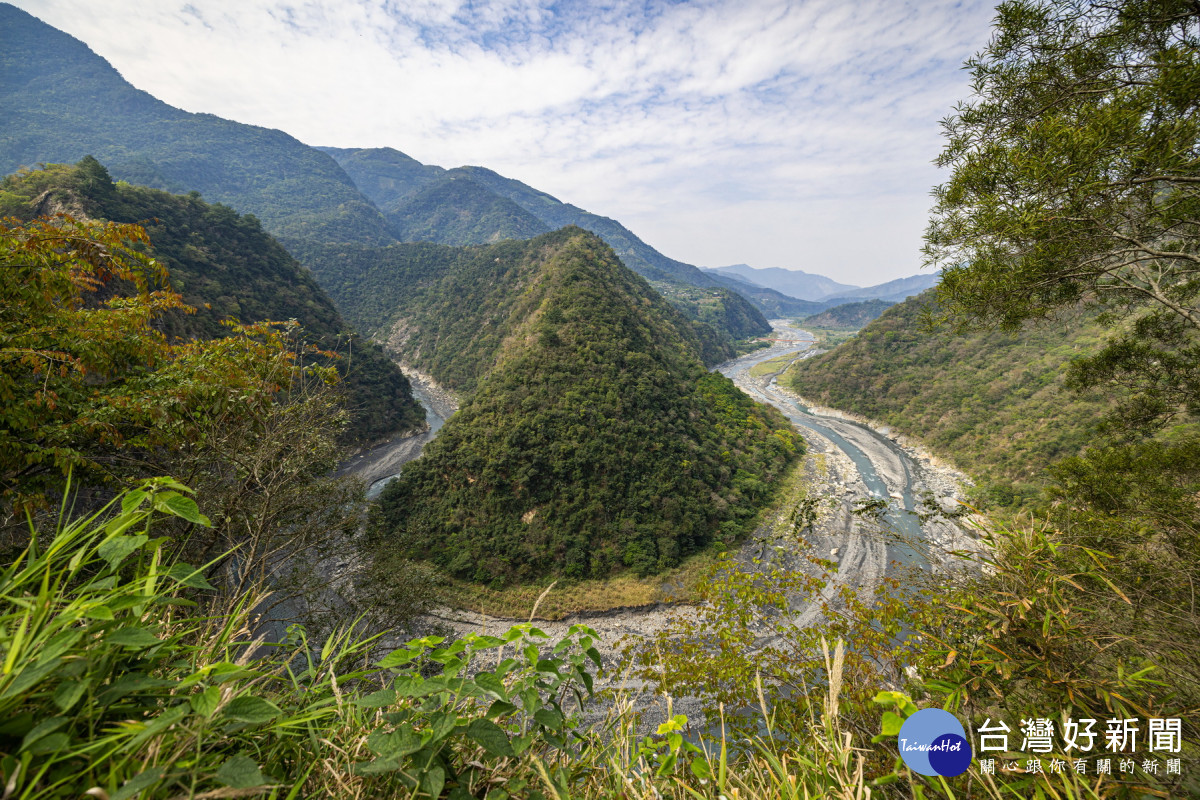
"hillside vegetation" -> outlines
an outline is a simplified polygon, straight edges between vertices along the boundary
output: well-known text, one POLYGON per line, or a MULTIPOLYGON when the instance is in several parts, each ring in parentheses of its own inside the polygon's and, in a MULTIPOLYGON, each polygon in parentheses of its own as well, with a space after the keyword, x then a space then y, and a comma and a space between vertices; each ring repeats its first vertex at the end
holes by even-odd
POLYGON ((990 500, 1006 505, 1032 498, 1047 466, 1065 456, 1076 455, 1093 439, 1092 428, 1109 405, 1101 396, 1074 396, 1063 387, 1068 362, 1099 347, 1103 328, 1087 318, 1075 317, 1053 324, 1030 324, 1017 332, 980 331, 959 335, 946 328, 928 332, 922 325, 922 315, 933 301, 928 293, 891 307, 854 337, 823 356, 797 362, 780 380, 814 403, 863 415, 915 437, 984 481, 990 500))
POLYGON ((331 157, 282 132, 177 109, 132 86, 107 62, 76 39, 7 4, 0 4, 0 103, 5 109, 4 131, 0 139, 0 174, 51 162, 73 163, 90 154, 103 162, 118 179, 173 192, 199 191, 210 201, 225 203, 243 213, 255 213, 271 233, 290 245, 296 238, 384 243, 393 239, 386 220, 331 157))
POLYGON ((525 239, 550 231, 551 227, 506 198, 495 195, 466 176, 450 172, 445 179, 433 182, 419 189, 385 212, 399 238, 404 241, 425 241, 456 245, 486 244, 508 239, 525 239))
MULTIPOLYGON (((459 324, 460 319, 472 320, 474 324, 490 324, 492 310, 485 304, 509 290, 505 282, 514 277, 505 266, 529 247, 526 241, 509 241, 487 246, 459 247, 429 243, 407 243, 376 247, 346 243, 308 246, 300 252, 306 262, 322 266, 321 282, 352 324, 382 342, 394 336, 415 336, 419 341, 430 335, 439 336, 435 329, 450 326, 457 330, 455 342, 470 349, 464 337, 483 342, 496 339, 489 330, 459 324)), ((661 295, 688 320, 704 363, 713 365, 736 355, 735 338, 762 335, 761 316, 740 297, 720 289, 704 289, 678 284, 660 284, 661 295)), ((450 368, 439 379, 457 387, 464 376, 450 368)), ((419 357, 411 363, 439 374, 438 366, 419 357)), ((436 360, 462 358, 452 346, 436 360)))
POLYGON ((188 313, 171 312, 159 323, 171 336, 182 339, 221 337, 229 330, 223 322, 298 321, 310 343, 341 354, 337 362, 352 414, 349 436, 366 441, 420 426, 424 418, 405 377, 373 343, 359 338, 351 345, 352 333, 313 276, 264 231, 256 217, 239 215, 227 206, 207 204, 196 195, 181 196, 125 183, 114 184, 102 164, 89 157, 76 166, 59 165, 7 177, 0 186, 0 214, 27 220, 37 215, 60 212, 123 223, 144 222, 158 261, 168 270, 170 283, 195 310, 188 313))
POLYGON ((878 317, 894 303, 882 300, 869 300, 839 305, 802 319, 799 324, 830 330, 857 330, 878 317))
POLYGON ((725 378, 705 371, 691 327, 646 283, 621 265, 607 246, 593 234, 570 228, 526 242, 499 244, 432 281, 397 326, 390 344, 417 365, 471 396, 420 458, 383 492, 374 550, 432 561, 456 576, 482 582, 535 581, 550 575, 604 577, 627 567, 643 575, 662 570, 715 541, 733 541, 771 493, 772 484, 801 450, 799 440, 779 413, 752 402, 725 378))

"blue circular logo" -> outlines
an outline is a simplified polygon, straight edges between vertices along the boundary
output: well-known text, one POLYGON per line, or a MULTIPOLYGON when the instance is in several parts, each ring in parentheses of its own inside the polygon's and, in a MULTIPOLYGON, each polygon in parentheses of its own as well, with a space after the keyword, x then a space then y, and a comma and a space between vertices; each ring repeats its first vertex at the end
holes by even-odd
POLYGON ((937 708, 918 710, 904 722, 899 732, 898 741, 900 753, 905 764, 915 772, 923 775, 952 777, 962 774, 969 766, 973 755, 962 724, 949 712, 937 708))

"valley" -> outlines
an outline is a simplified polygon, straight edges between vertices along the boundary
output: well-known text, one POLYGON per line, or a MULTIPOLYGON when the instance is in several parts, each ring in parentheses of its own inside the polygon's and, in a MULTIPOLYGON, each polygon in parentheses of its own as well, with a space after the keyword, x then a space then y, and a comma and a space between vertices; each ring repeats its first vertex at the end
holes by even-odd
POLYGON ((409 3, 258 4, 221 22, 206 3, 116 15, 75 0, 0 3, 0 631, 0 798, 150 800, 252 796, 464 800, 1072 797, 1087 800, 1200 795, 1200 114, 1200 7, 1194 2, 1001 2, 987 47, 967 62, 972 94, 940 122, 945 141, 919 256, 915 197, 928 194, 909 152, 933 127, 941 71, 966 53, 968 4, 822 11, 819 2, 740 10, 739 4, 461 4, 436 20, 409 3), (147 74, 123 66, 167 42, 154 29, 187 39, 147 74), (195 60, 189 47, 211 36, 225 56, 195 60), (321 75, 279 68, 303 52, 321 75), (311 102, 328 83, 339 101, 311 102))
MULTIPOLYGON (((739 549, 737 559, 744 568, 806 569, 808 553, 838 563, 838 580, 826 587, 821 596, 794 607, 795 623, 808 626, 821 620, 821 602, 832 600, 840 585, 864 592, 873 589, 886 574, 903 580, 909 569, 939 571, 954 567, 953 550, 976 551, 980 547, 964 525, 943 516, 920 520, 929 498, 949 512, 958 505, 967 476, 940 464, 928 454, 836 412, 814 413, 800 404, 800 399, 777 384, 778 372, 752 377, 750 371, 755 365, 781 357, 804 358, 812 344, 812 336, 782 320, 773 320, 772 346, 715 367, 749 395, 780 410, 805 438, 809 453, 796 470, 808 496, 824 499, 816 521, 799 543, 785 528, 791 510, 788 492, 739 549), (860 509, 869 504, 886 505, 877 521, 860 509)), ((609 609, 585 609, 557 618, 536 617, 538 627, 555 637, 565 636, 571 625, 584 622, 603 637, 597 645, 609 669, 617 666, 622 639, 654 635, 680 613, 679 608, 663 601, 644 606, 609 609)), ((343 465, 344 474, 357 474, 370 481, 418 456, 437 428, 429 432, 381 446, 362 461, 343 465)), ((458 635, 469 633, 497 634, 521 619, 443 607, 422 619, 422 627, 448 628, 458 635)), ((446 403, 410 373, 415 395, 424 403, 432 426, 445 420, 446 403)))

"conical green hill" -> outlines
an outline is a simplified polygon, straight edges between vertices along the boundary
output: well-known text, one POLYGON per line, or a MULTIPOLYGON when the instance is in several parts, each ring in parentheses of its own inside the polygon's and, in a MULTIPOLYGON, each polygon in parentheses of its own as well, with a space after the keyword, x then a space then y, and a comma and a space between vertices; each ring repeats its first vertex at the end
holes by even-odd
POLYGON ((492 583, 536 580, 550 574, 599 578, 627 568, 643 575, 665 569, 716 540, 735 537, 769 494, 770 485, 803 447, 779 414, 750 400, 725 378, 704 370, 690 326, 644 280, 623 266, 598 236, 573 227, 530 240, 481 250, 479 257, 441 277, 441 295, 458 298, 466 317, 456 324, 447 310, 439 336, 426 331, 417 345, 425 362, 451 364, 443 351, 451 343, 470 358, 456 365, 475 391, 427 450, 385 493, 375 534, 378 551, 433 561, 459 578, 492 583), (467 274, 479 291, 492 291, 487 321, 475 312, 481 307, 452 289, 467 274), (491 280, 477 273, 490 266, 491 280))

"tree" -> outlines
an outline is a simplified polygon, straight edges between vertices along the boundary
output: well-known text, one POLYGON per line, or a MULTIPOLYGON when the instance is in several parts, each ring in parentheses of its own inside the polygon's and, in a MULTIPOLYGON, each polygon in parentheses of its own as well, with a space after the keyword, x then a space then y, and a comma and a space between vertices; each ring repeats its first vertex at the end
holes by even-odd
POLYGON ((987 48, 970 62, 976 96, 942 123, 949 141, 937 164, 953 169, 949 181, 935 189, 936 206, 927 237, 927 260, 946 267, 939 294, 947 313, 996 320, 1008 327, 1081 300, 1115 303, 1147 301, 1200 330, 1200 194, 1200 116, 1200 5, 1192 0, 1131 0, 1110 5, 1069 0, 1017 0, 999 5, 995 35, 987 48))
POLYGON ((962 659, 978 669, 969 682, 977 690, 997 663, 1006 682, 995 690, 1012 704, 1067 691, 1062 702, 1093 704, 1092 708, 1196 704, 1197 620, 1193 588, 1200 579, 1200 475, 1196 468, 1200 436, 1192 423, 1200 416, 1200 3, 1196 0, 1014 0, 998 6, 994 38, 969 64, 976 94, 944 122, 948 143, 937 163, 953 172, 934 192, 936 203, 926 239, 927 261, 944 267, 935 316, 963 325, 996 324, 1007 329, 1081 305, 1098 306, 1114 332, 1099 352, 1072 363, 1068 382, 1078 389, 1100 387, 1120 400, 1105 432, 1087 451, 1053 466, 1049 529, 998 537, 994 568, 973 587, 963 631, 988 619, 986 635, 977 640, 991 650, 962 659), (1150 673, 1154 686, 1107 686, 1113 674, 1133 679, 1150 673), (1103 660, 1081 666, 1088 659, 1099 650, 1103 660))
POLYGON ((183 307, 177 293, 150 288, 166 275, 154 261, 135 248, 148 242, 143 230, 135 226, 80 222, 65 216, 21 225, 10 219, 0 223, 0 454, 0 497, 19 506, 33 504, 71 468, 99 468, 98 449, 119 446, 126 438, 105 412, 126 395, 126 378, 153 370, 167 359, 168 343, 151 325, 152 320, 169 309, 183 307), (103 289, 112 296, 102 303, 84 301, 103 289), (112 294, 118 284, 127 289, 124 295, 112 294))
POLYGON ((1102 305, 1112 312, 1109 322, 1136 316, 1101 353, 1074 366, 1071 380, 1078 389, 1097 384, 1122 385, 1130 391, 1114 418, 1126 430, 1155 430, 1180 415, 1200 412, 1200 53, 1200 5, 1193 0, 1129 0, 1111 5, 1069 0, 1018 0, 999 5, 995 35, 986 49, 970 62, 976 96, 943 122, 948 143, 937 164, 953 169, 950 179, 935 190, 936 205, 926 239, 927 262, 945 267, 938 293, 942 318, 965 324, 995 322, 1008 329, 1082 302, 1102 305))

